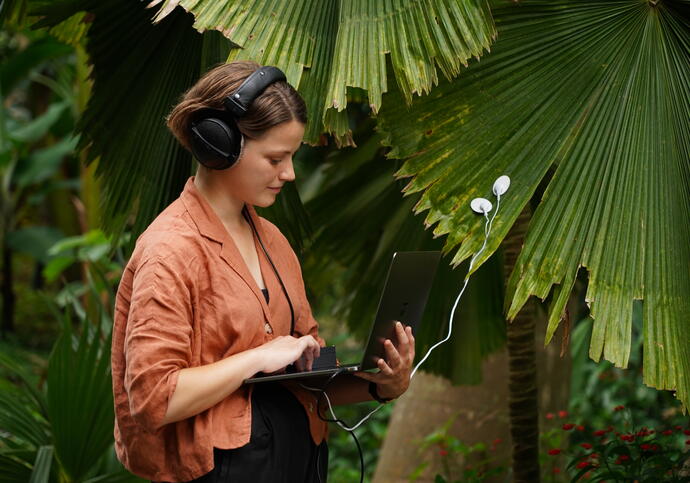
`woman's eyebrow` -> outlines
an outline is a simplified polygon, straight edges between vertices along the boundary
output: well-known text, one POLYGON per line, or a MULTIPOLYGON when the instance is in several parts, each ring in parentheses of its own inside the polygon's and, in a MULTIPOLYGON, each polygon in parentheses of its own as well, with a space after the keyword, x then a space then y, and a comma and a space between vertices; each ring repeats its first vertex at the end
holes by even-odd
POLYGON ((279 154, 283 155, 288 154, 293 154, 293 151, 289 150, 269 150, 269 153, 272 154, 279 154))

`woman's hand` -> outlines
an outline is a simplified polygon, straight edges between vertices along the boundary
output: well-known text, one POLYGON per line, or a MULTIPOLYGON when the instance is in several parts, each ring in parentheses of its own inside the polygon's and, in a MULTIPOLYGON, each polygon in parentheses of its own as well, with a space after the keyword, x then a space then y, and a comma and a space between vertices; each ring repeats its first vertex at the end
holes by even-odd
POLYGON ((254 350, 261 352, 261 371, 265 373, 270 373, 275 372, 284 368, 288 365, 294 363, 299 371, 311 370, 314 359, 320 355, 320 346, 314 337, 310 335, 306 335, 298 338, 291 336, 278 336, 269 342, 258 347, 254 350))
POLYGON ((384 340, 384 346, 386 354, 386 359, 378 359, 377 364, 379 369, 378 373, 358 372, 354 374, 360 378, 376 383, 378 396, 388 399, 396 398, 403 394, 408 388, 415 354, 415 340, 410 326, 404 327, 399 321, 395 323, 396 344, 389 339, 384 340))

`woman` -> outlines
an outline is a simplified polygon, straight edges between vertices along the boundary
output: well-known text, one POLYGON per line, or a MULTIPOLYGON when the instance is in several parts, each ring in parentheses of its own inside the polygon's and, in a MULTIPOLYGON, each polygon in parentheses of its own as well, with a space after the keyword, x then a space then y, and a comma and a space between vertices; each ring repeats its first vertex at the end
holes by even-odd
MULTIPOLYGON (((298 259, 279 229, 255 213, 254 206, 270 207, 284 184, 295 179, 292 158, 300 145, 307 120, 304 102, 276 68, 263 68, 252 62, 234 62, 211 69, 184 96, 168 117, 168 126, 180 143, 202 161, 195 176, 189 179, 181 195, 156 218, 139 239, 118 288, 113 335, 112 366, 116 418, 115 440, 118 457, 131 472, 154 481, 324 481, 327 459, 326 426, 317 409, 315 396, 294 383, 243 385, 243 381, 259 372, 276 372, 295 362, 298 369, 310 369, 323 344, 306 298, 298 259), (231 140, 229 149, 206 146, 211 136, 205 130, 208 124, 231 137, 236 122, 239 139, 231 140), (230 104, 254 89, 247 104, 236 106, 230 104), (267 83, 264 73, 278 76, 267 83)), ((386 341, 386 360, 379 360, 380 372, 336 378, 326 391, 334 404, 397 398, 407 389, 415 350, 411 329, 397 325, 395 342, 386 341)))

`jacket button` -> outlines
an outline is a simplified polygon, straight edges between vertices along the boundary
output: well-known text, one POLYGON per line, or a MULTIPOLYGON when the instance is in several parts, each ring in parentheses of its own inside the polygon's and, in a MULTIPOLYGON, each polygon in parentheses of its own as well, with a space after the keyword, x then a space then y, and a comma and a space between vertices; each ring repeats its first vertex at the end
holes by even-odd
POLYGON ((271 334, 273 332, 271 327, 269 323, 265 323, 265 329, 266 333, 271 334))

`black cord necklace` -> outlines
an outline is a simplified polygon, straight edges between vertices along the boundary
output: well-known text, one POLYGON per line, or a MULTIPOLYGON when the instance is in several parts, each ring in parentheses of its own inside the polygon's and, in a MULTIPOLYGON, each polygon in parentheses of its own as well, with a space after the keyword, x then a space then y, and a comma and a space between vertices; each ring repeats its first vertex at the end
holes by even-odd
POLYGON ((284 294, 285 294, 289 307, 291 316, 290 335, 294 335, 295 322, 294 309, 286 288, 278 271, 261 239, 261 238, 246 205, 245 205, 242 210, 243 215, 250 225, 252 231, 256 236, 262 249, 278 280, 284 294))

